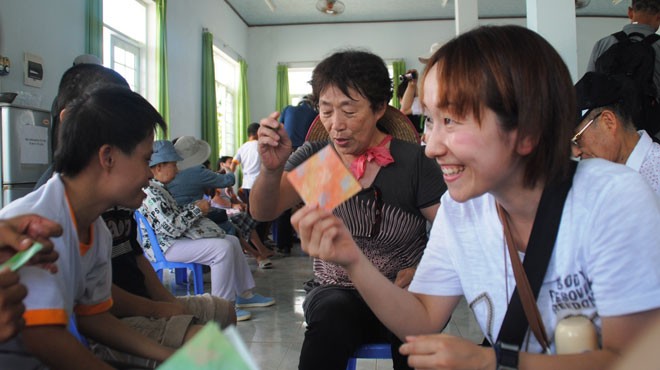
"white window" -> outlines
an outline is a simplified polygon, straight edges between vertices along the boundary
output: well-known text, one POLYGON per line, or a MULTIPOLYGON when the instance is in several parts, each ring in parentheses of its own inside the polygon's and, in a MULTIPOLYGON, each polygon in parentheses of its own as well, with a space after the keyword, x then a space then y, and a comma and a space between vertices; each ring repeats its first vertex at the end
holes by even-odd
MULTIPOLYGON (((389 76, 390 76, 390 78, 393 82, 393 78, 395 78, 393 75, 393 64, 390 62, 386 62, 387 67, 389 76)), ((392 100, 391 98, 388 102, 389 105, 392 105, 392 100)), ((392 89, 394 85, 392 82, 392 89)), ((399 76, 395 77, 398 78, 398 77, 399 76)))
POLYGON ((295 106, 299 103, 303 96, 312 93, 311 78, 314 67, 291 68, 291 66, 288 70, 289 93, 291 100, 291 104, 295 106))
MULTIPOLYGON (((288 70, 289 90, 289 94, 291 98, 291 104, 295 106, 299 103, 303 96, 312 93, 311 80, 314 67, 300 67, 302 68, 294 67, 296 68, 290 67, 288 70)), ((387 67, 390 78, 393 78, 393 66, 391 63, 387 63, 387 67)))
POLYGON ((132 90, 153 100, 155 88, 147 83, 148 80, 155 82, 155 78, 147 78, 155 74, 154 52, 155 38, 155 6, 152 1, 134 0, 114 0, 110 1, 103 1, 103 47, 104 65, 116 71, 126 79, 132 90))
POLYGON ((237 148, 235 140, 236 112, 235 113, 236 98, 240 69, 238 62, 214 46, 214 57, 216 96, 217 106, 218 142, 220 146, 220 155, 229 155, 233 156, 237 148))

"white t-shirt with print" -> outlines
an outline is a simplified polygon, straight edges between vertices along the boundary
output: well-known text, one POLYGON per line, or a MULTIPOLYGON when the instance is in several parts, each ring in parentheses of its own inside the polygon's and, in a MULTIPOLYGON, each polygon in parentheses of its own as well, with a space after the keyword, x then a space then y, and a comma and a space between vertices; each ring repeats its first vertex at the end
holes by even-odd
MULTIPOLYGON (((598 159, 581 160, 564 207, 557 240, 539 296, 538 305, 554 352, 554 329, 558 320, 571 315, 583 315, 590 318, 600 329, 601 317, 625 315, 660 307, 660 201, 648 184, 638 173, 625 166, 598 159)), ((497 215, 494 198, 488 194, 458 204, 445 192, 431 232, 429 243, 409 289, 413 292, 439 296, 455 296, 464 295, 484 334, 494 343, 500 330, 510 297, 516 285, 502 230, 502 226, 497 215)), ((521 350, 540 354, 541 347, 529 332, 521 350)))

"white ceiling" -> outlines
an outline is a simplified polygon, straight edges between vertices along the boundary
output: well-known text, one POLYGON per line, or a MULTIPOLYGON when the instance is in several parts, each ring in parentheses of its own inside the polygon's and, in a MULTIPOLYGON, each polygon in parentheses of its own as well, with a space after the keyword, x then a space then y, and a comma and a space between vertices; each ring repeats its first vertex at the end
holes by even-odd
MULTIPOLYGON (((338 15, 329 15, 319 12, 316 8, 317 0, 224 0, 248 26, 260 26, 327 23, 377 22, 396 21, 429 20, 445 20, 454 18, 454 0, 341 0, 345 5, 345 11, 338 15), (274 5, 274 12, 269 8, 268 1, 274 5)), ((478 0, 479 18, 502 18, 525 17, 526 0, 478 0)), ((576 11, 576 16, 615 17, 626 17, 629 0, 591 0, 589 5, 576 11)))

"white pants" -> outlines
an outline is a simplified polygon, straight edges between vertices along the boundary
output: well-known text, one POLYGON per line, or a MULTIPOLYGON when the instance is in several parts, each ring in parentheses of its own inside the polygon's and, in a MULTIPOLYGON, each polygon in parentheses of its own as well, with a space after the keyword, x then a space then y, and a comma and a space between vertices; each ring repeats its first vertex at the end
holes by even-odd
POLYGON ((197 263, 210 266, 211 272, 211 291, 212 295, 234 302, 237 296, 255 287, 255 283, 239 242, 235 236, 226 234, 225 238, 206 238, 194 240, 188 239, 178 239, 169 247, 165 253, 167 260, 176 262, 197 263))

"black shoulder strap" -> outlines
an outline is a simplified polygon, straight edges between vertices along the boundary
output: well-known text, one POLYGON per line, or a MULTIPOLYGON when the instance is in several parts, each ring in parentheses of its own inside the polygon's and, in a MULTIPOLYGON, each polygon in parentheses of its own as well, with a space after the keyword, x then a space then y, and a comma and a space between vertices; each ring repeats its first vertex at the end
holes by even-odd
POLYGON ((628 35, 623 31, 618 31, 620 32, 613 33, 612 36, 614 36, 617 40, 617 42, 622 42, 628 39, 628 35))
MULTIPOLYGON (((559 183, 546 186, 541 197, 532 229, 523 264, 532 292, 537 299, 554 247, 566 198, 571 186, 578 163, 571 161, 569 177, 559 183)), ((517 287, 513 293, 498 336, 497 341, 521 346, 529 326, 523 308, 517 287)))
POLYGON ((648 45, 652 45, 660 39, 660 35, 653 33, 654 34, 650 34, 641 41, 648 45))

